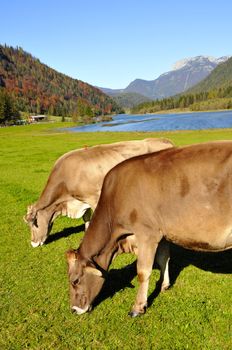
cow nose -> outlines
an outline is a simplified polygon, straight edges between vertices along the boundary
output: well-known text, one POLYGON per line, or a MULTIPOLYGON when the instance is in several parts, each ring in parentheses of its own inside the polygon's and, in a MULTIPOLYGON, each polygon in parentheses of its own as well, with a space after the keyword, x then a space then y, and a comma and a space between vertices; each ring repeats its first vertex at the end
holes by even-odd
POLYGON ((83 309, 76 306, 73 306, 71 309, 73 313, 75 313, 79 315, 80 315, 88 311, 89 310, 89 306, 88 306, 83 309))
POLYGON ((43 242, 37 242, 31 241, 31 244, 33 248, 40 246, 44 245, 43 244, 43 242))
POLYGON ((31 241, 31 244, 33 248, 38 247, 40 244, 40 242, 35 242, 31 241))

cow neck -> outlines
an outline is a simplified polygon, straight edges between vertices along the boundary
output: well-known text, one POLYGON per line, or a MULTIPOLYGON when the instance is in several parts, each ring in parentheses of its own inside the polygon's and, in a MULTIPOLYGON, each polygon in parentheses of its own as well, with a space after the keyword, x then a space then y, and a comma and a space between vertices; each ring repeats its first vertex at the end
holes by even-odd
POLYGON ((91 224, 86 232, 82 242, 79 249, 80 254, 87 260, 96 262, 102 269, 108 270, 114 251, 116 244, 111 238, 111 233, 109 228, 105 226, 105 229, 100 230, 96 231, 91 229, 91 224))
POLYGON ((116 248, 116 243, 110 242, 111 243, 107 245, 100 254, 94 257, 93 258, 94 262, 95 262, 101 267, 107 271, 108 270, 115 252, 116 248))

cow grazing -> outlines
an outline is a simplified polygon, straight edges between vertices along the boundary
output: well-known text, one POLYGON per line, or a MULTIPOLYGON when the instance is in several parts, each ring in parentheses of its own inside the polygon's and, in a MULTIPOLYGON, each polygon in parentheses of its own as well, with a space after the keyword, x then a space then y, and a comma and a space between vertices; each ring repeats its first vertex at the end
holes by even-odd
POLYGON ((71 304, 72 309, 79 314, 83 313, 89 310, 93 301, 100 291, 113 256, 120 249, 120 243, 127 237, 133 237, 133 244, 137 252, 137 272, 139 283, 139 288, 130 316, 136 316, 144 313, 146 308, 148 285, 154 259, 158 245, 163 239, 192 250, 216 252, 232 248, 232 141, 222 141, 171 149, 132 158, 123 162, 112 169, 105 177, 100 198, 97 206, 79 249, 67 251, 67 255, 71 304))
POLYGON ((65 154, 57 160, 51 172, 46 185, 38 201, 34 204, 28 207, 27 213, 24 219, 29 224, 31 232, 31 243, 34 248, 43 244, 48 236, 54 221, 59 215, 66 215, 73 218, 83 218, 85 222, 89 222, 91 214, 91 209, 94 210, 97 204, 99 198, 104 177, 111 168, 128 158, 139 155, 153 152, 168 148, 173 147, 172 142, 166 139, 160 139, 151 138, 142 140, 121 142, 110 144, 96 146, 72 151, 65 154))

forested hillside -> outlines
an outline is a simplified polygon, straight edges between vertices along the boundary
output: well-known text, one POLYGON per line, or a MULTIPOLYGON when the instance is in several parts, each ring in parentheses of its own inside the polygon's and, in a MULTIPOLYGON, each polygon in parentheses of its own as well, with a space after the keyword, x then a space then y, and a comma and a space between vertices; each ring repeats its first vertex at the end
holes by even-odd
POLYGON ((113 98, 119 106, 120 106, 125 109, 129 109, 141 103, 151 101, 150 99, 142 95, 135 93, 121 93, 117 95, 113 97, 113 98))
MULTIPOLYGON (((71 78, 54 70, 42 63, 31 55, 20 48, 14 48, 0 45, 0 88, 1 92, 0 101, 4 100, 5 96, 9 99, 14 102, 13 109, 37 114, 46 114, 62 116, 71 116, 75 121, 78 117, 87 116, 92 117, 100 115, 116 113, 121 111, 116 102, 96 88, 79 80, 71 78)), ((0 105, 0 110, 4 108, 0 105)))
POLYGON ((187 109, 195 111, 204 110, 228 109, 232 109, 232 58, 231 58, 225 62, 218 65, 207 78, 183 94, 173 97, 141 104, 132 110, 133 113, 152 113, 164 110, 179 109, 187 109))
POLYGON ((232 85, 232 57, 225 61, 227 62, 222 63, 215 68, 210 75, 198 84, 187 91, 191 92, 196 93, 196 92, 209 91, 216 89, 223 89, 228 87, 232 85))

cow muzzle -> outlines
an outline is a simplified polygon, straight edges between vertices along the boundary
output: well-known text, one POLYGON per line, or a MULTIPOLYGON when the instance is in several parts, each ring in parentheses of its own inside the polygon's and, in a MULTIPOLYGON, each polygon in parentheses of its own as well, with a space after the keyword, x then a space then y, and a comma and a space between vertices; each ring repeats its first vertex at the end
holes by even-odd
POLYGON ((91 306, 87 306, 83 309, 76 306, 73 306, 71 309, 73 313, 80 315, 85 313, 91 310, 91 306))
POLYGON ((41 246, 45 243, 43 242, 37 242, 31 241, 31 244, 33 248, 40 246, 41 246))

